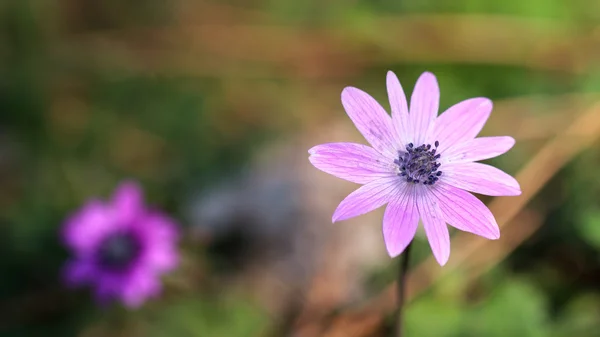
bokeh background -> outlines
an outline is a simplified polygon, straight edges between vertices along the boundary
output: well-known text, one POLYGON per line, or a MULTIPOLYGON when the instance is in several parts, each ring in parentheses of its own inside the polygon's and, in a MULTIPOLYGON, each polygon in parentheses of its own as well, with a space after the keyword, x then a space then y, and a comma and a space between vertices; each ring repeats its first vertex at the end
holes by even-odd
POLYGON ((443 269, 434 262, 425 239, 418 237, 412 258, 406 325, 407 336, 590 337, 600 335, 600 105, 600 2, 589 0, 426 1, 408 0, 332 0, 328 1, 242 0, 1 0, 0 7, 0 336, 207 336, 390 336, 396 262, 386 256, 380 232, 382 211, 332 225, 329 219, 338 202, 356 186, 311 168, 306 150, 320 142, 363 141, 342 109, 339 98, 343 86, 357 86, 374 95, 386 108, 385 71, 394 70, 410 93, 420 72, 434 71, 441 86, 441 110, 468 97, 487 96, 496 104, 483 135, 513 135, 518 143, 510 153, 489 161, 518 178, 524 193, 521 197, 485 198, 503 228, 501 240, 490 242, 465 233, 454 233, 450 261, 443 269), (69 253, 60 244, 58 231, 65 217, 92 196, 107 198, 118 182, 127 178, 142 182, 148 202, 173 214, 185 234, 181 247, 181 268, 164 278, 165 294, 135 312, 119 306, 97 307, 88 290, 70 291, 60 283, 60 270, 69 253))

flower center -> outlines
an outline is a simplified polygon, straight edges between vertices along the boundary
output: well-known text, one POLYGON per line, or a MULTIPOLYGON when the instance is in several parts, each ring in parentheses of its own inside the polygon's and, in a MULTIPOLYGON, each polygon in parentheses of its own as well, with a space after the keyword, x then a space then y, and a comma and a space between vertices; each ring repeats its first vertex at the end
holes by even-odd
POLYGON ((407 182, 417 184, 421 183, 424 185, 434 185, 443 172, 437 170, 441 165, 438 161, 440 157, 440 154, 435 154, 440 143, 436 140, 433 147, 429 144, 424 144, 414 148, 414 143, 409 143, 406 147, 406 151, 399 151, 399 158, 393 161, 399 166, 399 171, 398 175, 405 178, 407 182))
POLYGON ((105 268, 116 270, 123 270, 130 266, 139 255, 141 246, 137 237, 130 233, 124 232, 119 232, 108 236, 101 242, 98 253, 98 262, 105 268))

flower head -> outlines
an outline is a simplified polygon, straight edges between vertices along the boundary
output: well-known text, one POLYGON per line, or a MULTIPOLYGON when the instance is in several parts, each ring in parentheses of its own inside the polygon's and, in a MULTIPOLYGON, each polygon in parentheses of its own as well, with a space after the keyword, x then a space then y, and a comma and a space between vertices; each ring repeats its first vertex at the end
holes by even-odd
POLYGON ((62 233, 63 242, 71 251, 74 258, 65 265, 65 282, 71 286, 89 285, 95 288, 96 299, 104 303, 111 300, 121 300, 127 307, 138 307, 149 297, 157 296, 161 290, 160 275, 175 268, 178 262, 177 245, 178 233, 177 228, 172 220, 159 212, 150 210, 144 206, 141 188, 133 182, 124 182, 118 188, 109 202, 94 200, 90 201, 68 219, 65 224, 62 233))
POLYGON ((309 160, 316 168, 340 178, 363 185, 343 200, 333 214, 333 222, 348 219, 369 212, 387 204, 383 219, 383 235, 387 251, 392 258, 399 255, 414 238, 420 218, 434 255, 440 265, 445 265, 450 253, 450 239, 447 225, 491 239, 498 239, 500 234, 497 223, 489 209, 470 192, 493 196, 513 196, 521 193, 519 184, 513 177, 494 167, 476 161, 492 158, 507 152, 516 142, 510 136, 476 138, 492 111, 492 102, 486 98, 472 98, 453 105, 438 117, 439 99, 439 88, 435 76, 428 72, 423 73, 417 81, 409 106, 402 87, 395 74, 390 71, 387 75, 387 88, 391 111, 391 117, 371 96, 357 88, 348 87, 343 90, 341 97, 343 105, 349 117, 371 146, 353 143, 331 143, 315 146, 309 150, 309 160))

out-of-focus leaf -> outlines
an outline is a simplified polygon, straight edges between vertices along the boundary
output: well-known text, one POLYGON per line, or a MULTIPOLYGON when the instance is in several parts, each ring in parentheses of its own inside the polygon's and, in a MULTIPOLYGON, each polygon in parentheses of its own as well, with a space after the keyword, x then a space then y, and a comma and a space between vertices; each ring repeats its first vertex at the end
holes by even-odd
POLYGON ((599 335, 600 329, 600 322, 597 317, 600 317, 600 295, 593 293, 589 293, 581 296, 574 299, 567 305, 555 326, 552 332, 552 337, 569 337, 573 336, 582 337, 594 337, 599 335))
POLYGON ((481 304, 468 315, 466 330, 470 332, 469 336, 504 337, 508 336, 531 337, 543 337, 548 336, 549 328, 547 314, 547 308, 543 294, 531 284, 519 281, 510 281, 495 290, 491 298, 481 304))
POLYGON ((218 299, 208 299, 197 297, 187 298, 161 307, 146 319, 148 337, 192 336, 205 337, 220 337, 224 336, 247 337, 258 336, 265 329, 268 319, 265 312, 259 307, 240 298, 227 297, 218 299))
POLYGON ((409 304, 405 316, 406 336, 434 337, 446 337, 457 336, 457 332, 461 331, 462 322, 464 318, 463 314, 464 310, 460 302, 453 300, 449 300, 440 296, 428 295, 409 304))
POLYGON ((575 222, 576 226, 575 228, 578 230, 584 240, 595 247, 600 249, 600 209, 592 209, 582 214, 580 221, 575 222))

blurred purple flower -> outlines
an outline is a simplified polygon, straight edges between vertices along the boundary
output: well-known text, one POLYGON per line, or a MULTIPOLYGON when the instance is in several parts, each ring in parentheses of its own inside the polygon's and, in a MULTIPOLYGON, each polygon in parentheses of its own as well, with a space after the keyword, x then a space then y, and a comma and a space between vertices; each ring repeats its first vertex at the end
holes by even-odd
POLYGON ((489 117, 492 109, 492 102, 486 98, 472 98, 456 104, 437 117, 440 93, 437 81, 433 74, 426 72, 419 77, 411 97, 410 112, 405 94, 395 74, 390 71, 387 75, 387 89, 392 113, 391 117, 370 95, 356 88, 348 87, 343 90, 341 97, 343 106, 352 121, 372 147, 354 143, 332 143, 315 146, 309 150, 310 161, 316 168, 340 178, 363 185, 343 200, 333 214, 332 222, 348 219, 369 212, 387 204, 383 219, 383 235, 387 250, 391 258, 401 254, 415 236, 420 218, 434 255, 440 265, 445 265, 450 255, 450 238, 446 223, 461 230, 473 233, 489 239, 498 239, 500 235, 498 226, 490 210, 478 199, 466 191, 493 196, 512 196, 521 194, 520 185, 513 177, 494 167, 476 161, 492 158, 507 152, 516 143, 512 137, 476 137, 489 117))
POLYGON ((70 286, 92 285, 97 299, 101 304, 113 300, 120 300, 127 306, 133 308, 140 306, 147 298, 157 296, 161 290, 160 275, 175 268, 178 263, 177 243, 178 231, 174 222, 164 214, 145 208, 141 188, 135 182, 123 182, 117 189, 109 202, 91 200, 67 220, 62 232, 63 241, 75 257, 66 264, 64 272, 65 282, 70 286))

